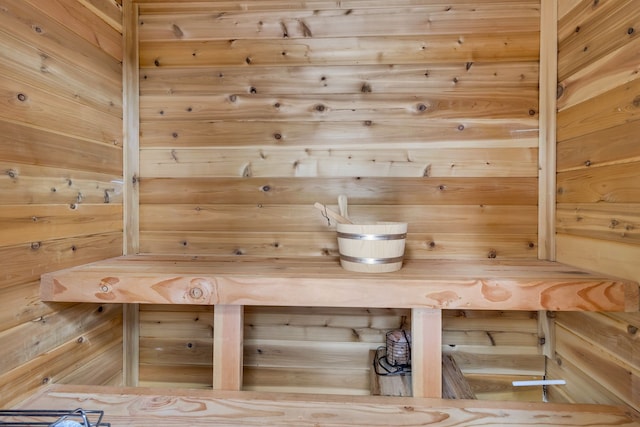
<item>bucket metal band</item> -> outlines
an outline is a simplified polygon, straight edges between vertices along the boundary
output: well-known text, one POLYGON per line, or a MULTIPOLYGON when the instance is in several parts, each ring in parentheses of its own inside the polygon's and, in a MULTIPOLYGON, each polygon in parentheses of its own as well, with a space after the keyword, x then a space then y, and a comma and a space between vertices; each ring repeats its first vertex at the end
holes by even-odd
POLYGON ((355 240, 379 241, 386 240, 398 240, 405 239, 407 234, 406 233, 396 234, 363 234, 351 233, 337 232, 337 237, 340 238, 355 240))
POLYGON ((375 265, 380 264, 387 264, 401 262, 403 261, 403 256, 388 258, 370 258, 354 257, 340 254, 340 259, 345 261, 363 264, 375 265))

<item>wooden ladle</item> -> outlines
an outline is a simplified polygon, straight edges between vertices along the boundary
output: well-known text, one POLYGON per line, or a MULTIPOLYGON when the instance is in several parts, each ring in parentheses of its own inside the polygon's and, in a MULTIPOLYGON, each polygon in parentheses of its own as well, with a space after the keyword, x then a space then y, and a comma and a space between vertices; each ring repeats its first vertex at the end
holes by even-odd
POLYGON ((322 212, 326 217, 331 218, 340 223, 352 224, 352 223, 349 219, 330 209, 327 206, 317 202, 314 205, 314 207, 322 212))

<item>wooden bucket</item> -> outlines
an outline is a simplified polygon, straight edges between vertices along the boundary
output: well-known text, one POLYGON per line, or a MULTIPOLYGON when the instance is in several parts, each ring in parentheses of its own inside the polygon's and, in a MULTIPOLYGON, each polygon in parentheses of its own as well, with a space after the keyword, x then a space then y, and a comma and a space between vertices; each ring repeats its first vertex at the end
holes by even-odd
POLYGON ((407 223, 391 222, 380 222, 373 224, 357 224, 337 223, 337 235, 341 266, 346 270, 359 272, 376 273, 398 271, 402 266, 405 246, 407 227, 407 223))

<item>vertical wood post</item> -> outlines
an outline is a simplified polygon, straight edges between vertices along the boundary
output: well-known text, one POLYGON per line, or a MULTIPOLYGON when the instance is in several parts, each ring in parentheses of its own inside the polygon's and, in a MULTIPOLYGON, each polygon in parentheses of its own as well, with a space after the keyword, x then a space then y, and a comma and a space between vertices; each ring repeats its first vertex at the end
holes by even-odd
POLYGON ((557 0, 546 0, 541 2, 540 39, 539 96, 539 189, 538 196, 539 200, 538 219, 538 258, 555 261, 556 256, 555 243, 556 197, 556 145, 557 91, 558 80, 557 65, 558 42, 557 25, 557 0))
MULTIPOLYGON (((539 99, 539 143, 538 236, 538 258, 556 261, 556 243, 555 239, 556 225, 556 156, 557 89, 558 83, 557 63, 558 59, 558 0, 546 0, 541 2, 540 35, 539 99)), ((538 315, 539 329, 539 337, 545 340, 542 346, 542 353, 549 358, 555 357, 555 341, 551 322, 545 311, 540 311, 538 315)))
POLYGON ((237 391, 242 389, 243 377, 243 344, 244 310, 244 306, 228 305, 216 305, 214 308, 213 355, 213 390, 226 390, 237 391))
MULTIPOLYGON (((138 188, 139 166, 139 96, 138 37, 137 33, 138 19, 138 7, 133 0, 123 0, 123 36, 124 44, 123 67, 123 132, 124 136, 123 167, 124 192, 123 207, 124 214, 123 223, 123 254, 135 254, 139 252, 139 193, 138 188)), ((124 304, 123 309, 123 382, 126 386, 137 386, 139 375, 139 308, 137 304, 124 304)))
POLYGON ((420 397, 441 398, 442 394, 442 313, 440 309, 413 308, 412 313, 412 344, 411 348, 412 370, 412 392, 414 397, 420 397))

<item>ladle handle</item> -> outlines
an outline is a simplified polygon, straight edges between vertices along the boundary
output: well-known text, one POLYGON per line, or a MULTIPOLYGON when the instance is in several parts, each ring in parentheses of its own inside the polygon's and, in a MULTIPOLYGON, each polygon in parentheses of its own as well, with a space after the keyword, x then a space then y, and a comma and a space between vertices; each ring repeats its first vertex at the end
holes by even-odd
POLYGON ((340 223, 352 224, 352 223, 349 219, 344 217, 338 213, 328 208, 324 205, 320 203, 316 202, 314 205, 314 207, 324 213, 327 217, 331 218, 340 223))
POLYGON ((349 220, 347 195, 339 195, 338 198, 338 203, 340 215, 349 220))

